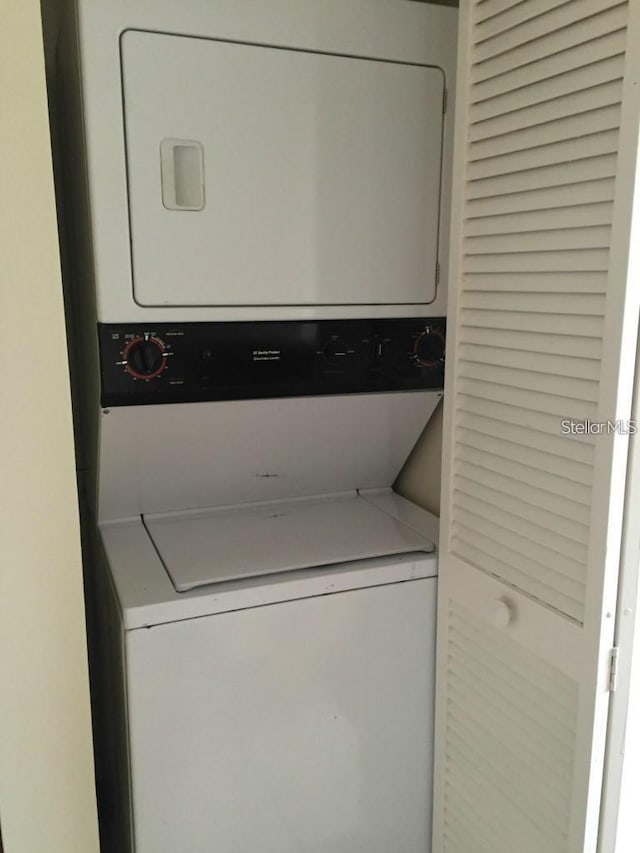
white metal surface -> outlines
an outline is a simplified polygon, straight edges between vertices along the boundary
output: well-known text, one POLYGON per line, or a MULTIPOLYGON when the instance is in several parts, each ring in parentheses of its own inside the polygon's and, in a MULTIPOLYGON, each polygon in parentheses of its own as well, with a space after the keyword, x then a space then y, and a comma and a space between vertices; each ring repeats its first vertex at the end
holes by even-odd
MULTIPOLYGON (((221 853, 253 848, 280 853, 317 850, 418 853, 428 849, 430 831, 435 621, 436 554, 412 553, 214 584, 180 594, 175 590, 140 518, 100 525, 104 555, 116 601, 107 633, 123 643, 121 669, 110 672, 127 696, 127 720, 114 730, 114 752, 129 757, 135 853, 180 849, 203 853, 214 845, 221 853)), ((379 515, 397 519, 424 537, 438 521, 386 489, 348 499, 365 502, 379 515)))
POLYGON ((219 508, 214 510, 144 516, 144 524, 177 591, 181 592, 215 583, 392 555, 419 551, 434 552, 434 546, 410 527, 393 518, 355 494, 293 501, 272 502, 240 508, 219 508))
MULTIPOLYGON (((88 174, 93 268, 84 272, 96 281, 98 319, 104 322, 162 321, 170 315, 172 322, 243 319, 279 319, 362 316, 362 305, 335 308, 318 306, 246 308, 142 307, 133 300, 119 38, 125 30, 134 29, 211 39, 220 39, 370 58, 438 67, 445 72, 450 99, 453 94, 456 10, 396 0, 329 0, 321 4, 307 0, 294 4, 286 0, 269 0, 257 6, 249 0, 220 0, 216 3, 194 0, 185 5, 151 0, 79 0, 78 14, 83 107, 88 174)), ((366 311, 369 316, 444 315, 446 301, 443 287, 426 310, 424 304, 374 305, 366 311)), ((448 189, 450 161, 450 112, 445 116, 444 169, 441 222, 448 222, 448 189)), ((215 186, 202 211, 171 211, 172 216, 190 219, 204 215, 215 194, 215 186)), ((441 262, 446 254, 447 228, 441 228, 438 240, 441 262)), ((159 151, 154 151, 156 165, 154 198, 158 199, 159 151)), ((180 279, 187 291, 191 288, 188 269, 183 269, 180 279)), ((380 211, 385 205, 378 203, 359 222, 370 222, 376 208, 380 211)), ((156 256, 156 273, 162 277, 165 262, 156 256)), ((282 226, 292 233, 297 224, 291 219, 282 226)), ((186 144, 195 142, 184 127, 186 144)), ((377 176, 378 189, 389 195, 377 176)), ((155 240, 155 246, 164 251, 163 241, 155 240)), ((204 175, 209 169, 205 150, 204 175)), ((183 90, 183 99, 189 99, 189 89, 183 90)), ((446 268, 442 266, 442 280, 446 282, 446 268)), ((439 115, 433 119, 434 127, 440 123, 439 115)), ((306 300, 316 299, 307 291, 306 300)), ((393 111, 401 108, 400 98, 393 111)), ((206 241, 197 251, 208 248, 206 241)), ((190 200, 199 203, 196 193, 190 200)))
MULTIPOLYGON (((637 288, 628 287, 631 208, 638 143, 638 62, 625 33, 630 7, 620 1, 553 4, 537 0, 512 5, 490 0, 465 5, 461 23, 453 229, 451 253, 454 286, 449 307, 447 384, 442 520, 434 853, 467 850, 579 853, 596 850, 623 495, 626 438, 623 434, 563 435, 562 421, 606 421, 629 417, 638 314, 637 288), (503 600, 512 614, 501 628, 491 624, 492 602, 503 600)), ((631 17, 631 32, 636 33, 637 5, 631 17)))
MULTIPOLYGON (((435 555, 416 551, 397 555, 398 529, 408 541, 422 544, 420 513, 383 491, 356 498, 380 516, 378 557, 368 557, 370 543, 350 542, 352 561, 213 584, 177 593, 142 521, 141 514, 389 487, 441 395, 416 393, 122 408, 100 413, 99 532, 114 596, 113 624, 104 625, 116 648, 106 690, 126 704, 127 718, 120 726, 121 754, 130 759, 135 853, 159 853, 163 850, 242 850, 422 853, 429 845, 431 793, 435 555)), ((131 221, 138 250, 140 220, 128 197, 120 41, 124 31, 138 29, 177 36, 259 43, 266 46, 353 57, 443 68, 451 99, 456 11, 395 0, 266 1, 258 6, 249 0, 191 0, 186 4, 140 0, 78 0, 78 29, 91 239, 81 241, 89 256, 81 278, 96 285, 97 319, 103 322, 239 320, 363 316, 362 304, 340 307, 309 304, 296 307, 142 307, 132 279, 131 221)), ((155 142, 155 197, 177 217, 204 217, 216 190, 209 183, 209 141, 187 128, 187 122, 155 142)), ((433 302, 370 306, 366 316, 444 315, 444 289, 440 287, 433 302)), ((201 301, 201 282, 192 282, 193 257, 175 260, 190 300, 201 301)), ((447 221, 450 113, 445 115, 443 221, 447 221)), ((365 186, 366 217, 351 219, 366 228, 377 223, 372 186, 365 186)), ((269 543, 269 560, 286 564, 290 541, 269 543)), ((155 272, 163 273, 165 241, 155 235, 155 272)), ((330 540, 316 562, 346 555, 330 540)), ((425 247, 433 250, 434 223, 423 216, 425 247)), ((403 214, 392 227, 415 229, 419 221, 403 214)), ((393 258, 389 251, 372 272, 381 279, 393 258)), ((407 121, 400 97, 391 105, 397 120, 407 121)), ((440 253, 446 248, 446 228, 437 235, 440 253)), ((308 289, 301 301, 322 303, 308 289)), ((173 300, 165 287, 157 301, 173 300)), ((272 252, 283 252, 270 235, 272 252)))
POLYGON ((388 488, 386 489, 359 490, 360 496, 380 509, 411 527, 424 537, 437 546, 439 541, 439 518, 388 488))
POLYGON ((428 849, 430 824, 435 591, 436 581, 425 579, 295 601, 126 632, 129 723, 136 853, 182 850, 224 853, 258 850, 268 853, 417 853, 428 849))
MULTIPOLYGON (((102 544, 122 616, 124 628, 129 629, 205 616, 218 613, 352 589, 400 582, 421 577, 434 577, 437 573, 437 555, 423 552, 361 560, 303 571, 292 571, 279 574, 213 584, 182 593, 177 592, 140 517, 126 521, 104 523, 99 527, 102 544)), ((419 535, 422 542, 432 541, 437 530, 437 519, 409 503, 388 489, 362 494, 361 499, 382 508, 385 513, 409 526, 419 535)))
POLYGON ((349 491, 390 487, 442 395, 438 391, 331 397, 314 397, 114 408, 100 417, 99 518, 103 521, 139 515, 349 491))
POLYGON ((429 304, 435 298, 444 82, 443 72, 438 68, 128 30, 121 39, 133 282, 136 301, 143 306, 213 306, 429 304), (161 183, 159 157, 164 140, 196 140, 171 145, 177 166, 161 183))

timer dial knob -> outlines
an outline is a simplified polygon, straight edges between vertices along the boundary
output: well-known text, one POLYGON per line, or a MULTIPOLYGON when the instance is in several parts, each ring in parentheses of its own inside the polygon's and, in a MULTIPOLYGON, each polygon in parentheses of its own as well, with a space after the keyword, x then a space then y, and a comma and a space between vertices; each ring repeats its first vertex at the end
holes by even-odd
POLYGON ((413 350, 416 361, 423 367, 436 367, 444 360, 445 352, 445 341, 443 333, 437 329, 426 328, 415 340, 413 350))
POLYGON ((123 353, 124 365, 129 374, 138 379, 150 380, 156 377, 164 370, 167 360, 164 344, 160 339, 149 336, 135 338, 128 343, 123 353))

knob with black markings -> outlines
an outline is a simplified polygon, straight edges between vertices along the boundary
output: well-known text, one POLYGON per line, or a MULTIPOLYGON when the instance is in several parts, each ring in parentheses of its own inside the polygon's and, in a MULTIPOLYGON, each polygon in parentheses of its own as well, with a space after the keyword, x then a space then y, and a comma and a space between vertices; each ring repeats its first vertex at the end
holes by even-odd
POLYGON ((143 335, 135 338, 128 342, 123 352, 123 364, 127 372, 134 378, 148 381, 160 375, 167 365, 167 356, 164 343, 158 338, 150 335, 143 335))
POLYGON ((413 352, 415 360, 421 367, 437 367, 444 361, 445 353, 445 341, 443 332, 441 330, 428 327, 419 334, 414 341, 413 352))

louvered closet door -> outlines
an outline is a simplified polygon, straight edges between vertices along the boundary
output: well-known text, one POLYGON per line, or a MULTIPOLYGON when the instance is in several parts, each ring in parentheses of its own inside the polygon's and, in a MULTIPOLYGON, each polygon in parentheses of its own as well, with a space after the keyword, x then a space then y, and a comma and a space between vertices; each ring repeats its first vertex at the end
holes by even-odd
POLYGON ((639 123, 640 0, 461 0, 448 352, 439 618, 434 853, 576 853, 596 850, 607 710, 626 443, 624 434, 564 434, 572 425, 629 417, 638 314, 637 277, 630 272, 639 238, 632 239, 632 206, 639 123))

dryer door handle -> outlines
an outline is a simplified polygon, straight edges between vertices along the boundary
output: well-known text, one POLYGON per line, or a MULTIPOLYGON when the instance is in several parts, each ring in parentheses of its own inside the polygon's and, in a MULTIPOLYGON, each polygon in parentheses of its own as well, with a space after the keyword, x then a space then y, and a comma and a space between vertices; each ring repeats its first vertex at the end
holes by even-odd
POLYGON ((161 141, 160 148, 162 192, 163 206, 169 210, 198 211, 203 209, 205 204, 204 183, 204 156, 202 144, 197 141, 166 138, 161 141))

